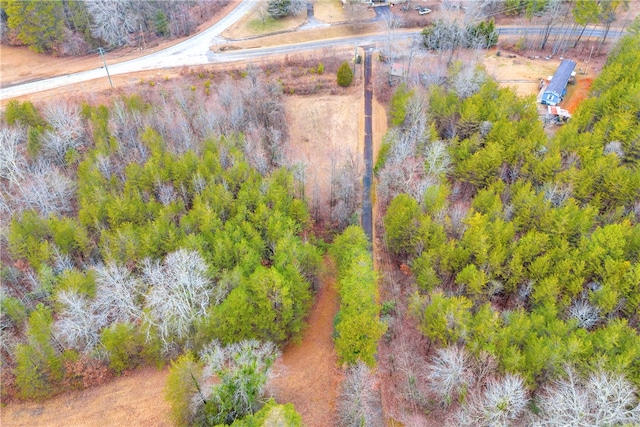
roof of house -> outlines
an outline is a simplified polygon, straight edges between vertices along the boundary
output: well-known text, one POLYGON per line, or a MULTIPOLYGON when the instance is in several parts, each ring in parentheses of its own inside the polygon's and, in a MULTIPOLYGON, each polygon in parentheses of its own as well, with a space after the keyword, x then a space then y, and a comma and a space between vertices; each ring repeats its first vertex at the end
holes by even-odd
POLYGON ((561 96, 571 76, 576 64, 573 60, 563 60, 559 66, 544 93, 552 92, 558 96, 561 96))

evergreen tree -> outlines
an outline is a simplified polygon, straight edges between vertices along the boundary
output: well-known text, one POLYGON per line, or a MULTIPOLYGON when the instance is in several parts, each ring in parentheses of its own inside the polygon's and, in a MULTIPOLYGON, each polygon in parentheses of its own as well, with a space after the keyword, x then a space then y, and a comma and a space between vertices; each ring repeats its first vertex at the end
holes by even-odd
POLYGON ((49 53, 59 50, 61 44, 64 38, 64 10, 62 1, 58 0, 43 1, 33 0, 7 0, 4 8, 8 16, 7 24, 10 30, 15 32, 17 38, 24 44, 37 53, 49 53))
POLYGON ((337 73, 337 84, 343 87, 347 87, 350 86, 353 80, 353 72, 349 63, 345 61, 339 66, 337 73))

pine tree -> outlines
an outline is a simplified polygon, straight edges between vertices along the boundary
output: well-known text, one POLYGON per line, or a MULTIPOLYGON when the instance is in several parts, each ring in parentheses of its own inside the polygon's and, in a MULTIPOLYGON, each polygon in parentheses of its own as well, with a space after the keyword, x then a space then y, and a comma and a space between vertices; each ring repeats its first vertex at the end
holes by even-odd
POLYGON ((337 72, 337 84, 343 87, 346 87, 350 86, 353 80, 353 72, 349 63, 345 61, 340 66, 337 72))

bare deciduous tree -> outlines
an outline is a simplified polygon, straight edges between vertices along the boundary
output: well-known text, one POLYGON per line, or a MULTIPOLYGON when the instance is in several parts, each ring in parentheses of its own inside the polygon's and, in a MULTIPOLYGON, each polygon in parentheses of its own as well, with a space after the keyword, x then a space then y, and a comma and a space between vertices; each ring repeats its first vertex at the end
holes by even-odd
POLYGON ((130 34, 139 30, 142 24, 140 17, 139 8, 140 3, 132 0, 89 0, 86 4, 87 10, 93 19, 93 24, 91 28, 92 34, 95 37, 103 40, 110 45, 117 46, 127 44, 130 34))
POLYGON ((610 154, 612 153, 616 155, 621 159, 625 157, 625 153, 621 142, 619 141, 612 141, 605 145, 604 149, 604 153, 605 155, 610 154))
POLYGON ((112 262, 110 262, 105 265, 99 265, 95 267, 96 277, 96 295, 94 303, 96 310, 104 313, 107 317, 109 324, 116 322, 127 322, 136 321, 141 318, 142 314, 141 305, 139 301, 141 294, 142 285, 131 273, 126 267, 117 265, 112 262))
POLYGON ((469 357, 463 347, 454 346, 438 349, 436 353, 428 367, 427 379, 431 390, 436 393, 442 403, 447 406, 453 402, 473 384, 474 380, 474 376, 470 367, 470 362, 469 357))
POLYGON ((62 291, 57 296, 57 301, 61 304, 63 308, 59 313, 58 318, 54 325, 54 335, 67 347, 73 348, 83 353, 88 354, 95 348, 99 341, 99 336, 101 329, 107 325, 107 317, 105 312, 101 310, 96 310, 93 304, 87 297, 72 291, 62 291))
POLYGON ((469 397, 457 415, 458 424, 464 426, 506 426, 513 425, 523 414, 529 400, 524 382, 520 376, 508 374, 501 378, 489 380, 483 392, 475 392, 469 393, 469 397))
POLYGON ((581 425, 590 426, 636 425, 640 422, 640 406, 637 391, 621 374, 604 372, 600 370, 591 374, 586 380, 581 379, 570 366, 565 371, 565 377, 554 382, 543 389, 539 396, 538 405, 542 413, 538 416, 532 416, 530 425, 537 426, 581 425))
POLYGON ((166 256, 162 263, 148 259, 144 261, 143 269, 144 273, 144 280, 151 287, 146 297, 145 305, 148 310, 149 320, 158 330, 166 351, 170 349, 176 339, 181 340, 188 336, 191 326, 195 319, 204 315, 209 306, 210 298, 211 281, 207 276, 207 265, 198 252, 181 249, 166 256))
POLYGON ((461 99, 465 99, 473 95, 478 92, 483 84, 486 80, 487 76, 482 70, 478 69, 476 65, 472 63, 469 63, 462 66, 462 68, 453 77, 451 84, 453 90, 461 99))
POLYGON ((2 125, 0 127, 0 151, 2 154, 0 157, 0 179, 6 180, 12 185, 18 185, 24 177, 26 172, 26 161, 21 147, 26 141, 24 129, 2 125))
POLYGON ((84 127, 81 120, 79 108, 76 104, 62 103, 49 103, 44 110, 44 117, 53 129, 43 133, 42 138, 42 149, 45 156, 59 165, 65 165, 65 156, 69 149, 79 149, 85 142, 85 136, 84 127))
POLYGON ((354 153, 348 153, 344 161, 332 176, 332 181, 331 220, 341 225, 346 225, 351 217, 356 213, 362 196, 360 176, 361 166, 359 159, 354 153))
POLYGON ((348 370, 342 385, 337 408, 339 420, 339 425, 347 427, 354 427, 377 426, 381 415, 375 405, 376 381, 374 376, 366 364, 360 361, 348 370))
POLYGON ((41 161, 34 165, 31 171, 31 176, 26 178, 19 187, 20 198, 15 202, 19 203, 18 211, 25 209, 35 209, 42 215, 46 217, 51 214, 63 214, 71 212, 72 208, 72 202, 76 184, 59 171, 59 169, 46 162, 41 161))
POLYGON ((427 145, 425 151, 425 163, 426 173, 435 177, 439 177, 447 174, 451 169, 451 161, 447 145, 443 140, 437 140, 427 145))
POLYGON ((570 316, 578 321, 578 326, 587 329, 592 328, 600 319, 600 309, 592 304, 586 299, 579 299, 570 306, 569 311, 570 316))
POLYGON ((296 16, 300 15, 306 12, 307 8, 307 0, 291 0, 289 4, 288 11, 289 15, 296 16))

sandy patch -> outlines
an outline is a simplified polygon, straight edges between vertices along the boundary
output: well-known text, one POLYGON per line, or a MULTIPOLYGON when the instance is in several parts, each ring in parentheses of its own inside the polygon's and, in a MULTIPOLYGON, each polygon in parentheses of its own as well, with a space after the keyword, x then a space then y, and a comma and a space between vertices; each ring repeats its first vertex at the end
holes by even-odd
POLYGON ((69 392, 42 403, 28 402, 12 403, 2 409, 0 415, 0 424, 4 427, 29 427, 44 426, 48 427, 87 426, 145 426, 168 427, 172 425, 169 420, 170 409, 163 396, 167 373, 167 369, 159 371, 152 368, 144 368, 135 371, 128 376, 118 378, 104 385, 80 391, 69 392))
POLYGON ((290 143, 287 156, 292 162, 306 164, 306 196, 312 200, 311 211, 318 206, 328 206, 332 175, 342 162, 353 156, 363 156, 360 147, 362 143, 359 128, 363 115, 362 97, 359 92, 347 95, 291 96, 285 97, 285 109, 289 121, 290 143))

